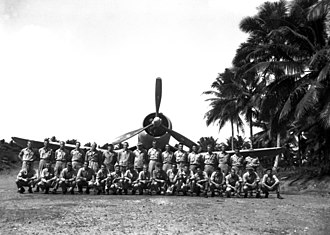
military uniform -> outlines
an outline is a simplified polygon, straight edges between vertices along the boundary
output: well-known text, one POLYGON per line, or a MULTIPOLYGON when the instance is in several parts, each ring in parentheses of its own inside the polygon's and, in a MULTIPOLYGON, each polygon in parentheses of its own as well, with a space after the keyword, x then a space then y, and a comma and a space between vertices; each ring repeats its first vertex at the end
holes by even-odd
POLYGON ((229 161, 230 157, 228 153, 227 152, 223 152, 221 151, 218 155, 218 166, 224 174, 226 176, 228 174, 229 170, 229 161))
POLYGON ((50 188, 52 188, 56 186, 57 176, 56 178, 55 172, 53 168, 44 168, 41 173, 40 175, 41 179, 41 181, 37 184, 41 189, 45 190, 45 193, 48 194, 50 188))
POLYGON ((231 165, 233 169, 235 169, 237 174, 240 176, 242 175, 243 167, 243 163, 244 157, 240 154, 233 154, 230 158, 231 165))
POLYGON ((107 150, 103 152, 103 163, 106 167, 109 172, 114 172, 114 167, 117 161, 118 155, 115 151, 111 152, 107 150))
POLYGON ((144 189, 149 190, 150 188, 151 180, 151 176, 149 171, 143 172, 145 171, 141 171, 139 174, 137 182, 134 186, 134 188, 139 190, 139 194, 142 195, 144 189))
POLYGON ((107 180, 107 179, 110 173, 106 167, 104 170, 101 169, 97 172, 96 177, 95 188, 97 191, 98 196, 101 192, 106 193, 104 192, 108 189, 107 180))
POLYGON ((210 190, 212 194, 213 197, 214 195, 215 190, 219 190, 221 196, 224 189, 224 175, 220 170, 219 172, 215 171, 216 172, 213 172, 210 178, 210 190))
POLYGON ((188 158, 187 153, 183 150, 177 150, 174 154, 175 159, 177 164, 178 169, 182 169, 185 165, 188 165, 188 158))
POLYGON ((130 169, 126 171, 124 175, 125 182, 124 183, 124 190, 125 194, 127 194, 127 190, 133 188, 133 192, 131 193, 135 194, 135 191, 134 186, 137 182, 138 178, 138 172, 134 169, 130 169))
POLYGON ((134 157, 134 168, 137 172, 141 172, 144 164, 147 164, 148 160, 148 154, 146 150, 144 149, 138 150, 140 149, 137 149, 133 151, 134 157))
POLYGON ((18 175, 17 174, 16 184, 18 188, 20 193, 22 193, 25 191, 24 189, 25 185, 27 187, 29 187, 29 192, 32 193, 32 186, 33 188, 35 184, 37 179, 37 174, 35 170, 31 168, 30 169, 30 170, 25 169, 21 169, 18 175))
POLYGON ((32 169, 33 167, 33 163, 35 159, 35 153, 32 149, 28 148, 25 148, 21 150, 18 156, 22 161, 22 169, 26 169, 27 168, 26 166, 26 162, 30 162, 31 164, 32 169))
POLYGON ((156 191, 157 194, 160 194, 162 190, 163 190, 165 194, 166 190, 167 177, 166 172, 161 169, 155 169, 153 172, 152 182, 151 187, 151 189, 156 191))
POLYGON ((98 172, 99 168, 99 166, 101 163, 101 156, 99 151, 95 149, 95 150, 90 149, 90 150, 87 151, 85 157, 85 161, 87 161, 89 162, 89 166, 94 172, 98 172))
POLYGON ((161 155, 163 166, 162 168, 165 172, 169 172, 167 171, 172 168, 172 165, 175 161, 174 153, 171 151, 165 151, 164 152, 163 151, 161 155))
MULTIPOLYGON (((74 192, 74 189, 76 185, 76 178, 77 174, 75 170, 72 167, 70 171, 68 168, 64 168, 61 173, 59 180, 59 185, 62 189, 62 193, 65 194, 67 191, 68 186, 71 194, 75 193, 74 192)), ((83 169, 82 167, 81 169, 83 169)))
POLYGON ((268 198, 269 192, 272 191, 276 191, 277 195, 277 197, 280 199, 284 199, 280 196, 279 187, 279 181, 277 177, 273 174, 267 175, 269 174, 265 174, 262 179, 261 188, 261 189, 265 195, 265 198, 268 198))
POLYGON ((249 171, 243 174, 243 190, 245 194, 244 197, 247 197, 247 192, 249 191, 256 190, 257 192, 257 197, 261 196, 260 195, 259 188, 259 183, 260 179, 258 175, 255 171, 249 172, 249 171))
POLYGON ((258 157, 254 157, 254 158, 250 156, 247 156, 244 161, 245 161, 246 165, 246 168, 251 167, 257 172, 257 168, 260 166, 260 162, 258 157))
POLYGON ((52 159, 53 157, 53 153, 52 149, 48 147, 48 148, 43 147, 39 149, 39 154, 40 158, 38 171, 39 177, 40 179, 43 170, 46 166, 47 163, 51 164, 52 159))
POLYGON ((175 172, 173 168, 171 169, 169 169, 166 174, 167 174, 167 180, 168 178, 167 185, 167 193, 172 194, 174 193, 177 187, 177 183, 178 183, 177 179, 178 169, 175 170, 175 172))
POLYGON ((55 167, 55 175, 59 177, 61 172, 66 166, 66 164, 69 159, 69 154, 67 150, 65 149, 57 149, 55 152, 55 162, 56 160, 55 167))
POLYGON ((236 194, 239 195, 240 191, 240 187, 242 182, 242 178, 238 175, 237 174, 233 175, 232 176, 230 172, 225 178, 226 182, 226 193, 227 197, 230 197, 232 192, 238 193, 236 194))
POLYGON ((195 174, 197 166, 198 167, 201 167, 202 161, 202 156, 198 153, 192 152, 190 153, 189 153, 188 157, 188 161, 190 166, 190 170, 192 170, 195 174))
POLYGON ((118 172, 117 173, 116 171, 111 173, 111 177, 112 183, 110 187, 113 190, 114 194, 118 194, 116 193, 122 194, 122 190, 124 185, 124 173, 120 171, 118 172))
POLYGON ((209 183, 209 178, 206 172, 204 171, 200 172, 196 172, 193 177, 192 189, 192 193, 196 192, 197 196, 199 196, 199 195, 202 190, 204 191, 204 195, 207 196, 207 194, 209 183))
POLYGON ((86 170, 83 166, 82 168, 79 169, 77 176, 77 183, 79 192, 82 193, 82 188, 85 187, 86 187, 86 192, 88 195, 90 187, 91 188, 94 187, 94 180, 95 174, 94 170, 88 167, 86 170))
POLYGON ((149 167, 148 167, 150 174, 151 176, 152 174, 152 173, 155 168, 155 166, 157 162, 161 162, 161 150, 157 148, 150 148, 148 151, 149 163, 149 167))
POLYGON ((204 170, 207 174, 209 178, 213 172, 214 172, 215 168, 218 164, 218 158, 217 154, 212 152, 212 153, 207 152, 204 156, 204 170))
POLYGON ((85 153, 84 152, 82 149, 74 149, 70 152, 72 164, 73 169, 77 172, 83 165, 85 153))
POLYGON ((177 188, 177 192, 182 191, 184 195, 185 195, 192 186, 192 180, 194 175, 193 171, 189 170, 189 168, 186 172, 184 169, 179 169, 177 175, 177 181, 178 179, 177 188))

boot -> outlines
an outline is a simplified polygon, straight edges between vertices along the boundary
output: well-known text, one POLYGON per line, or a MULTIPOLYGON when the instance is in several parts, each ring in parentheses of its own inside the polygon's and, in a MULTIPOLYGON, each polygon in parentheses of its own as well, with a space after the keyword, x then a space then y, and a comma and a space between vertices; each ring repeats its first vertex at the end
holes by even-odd
POLYGON ((33 193, 32 188, 33 187, 29 187, 28 191, 29 193, 33 193))
POLYGON ((269 194, 269 192, 265 192, 265 198, 268 198, 269 194))
POLYGON ((277 193, 277 198, 279 199, 283 199, 285 198, 281 197, 280 193, 277 193))

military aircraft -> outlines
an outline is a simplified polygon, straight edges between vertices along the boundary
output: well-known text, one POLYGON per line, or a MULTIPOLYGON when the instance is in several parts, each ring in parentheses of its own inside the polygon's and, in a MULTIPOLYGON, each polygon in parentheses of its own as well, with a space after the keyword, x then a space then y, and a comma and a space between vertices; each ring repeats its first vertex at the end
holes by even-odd
MULTIPOLYGON (((195 143, 195 142, 177 132, 172 129, 172 124, 169 118, 162 113, 159 112, 161 102, 162 94, 162 82, 161 78, 157 78, 155 88, 155 105, 156 109, 154 113, 148 114, 144 119, 141 128, 132 131, 124 134, 116 138, 113 142, 111 143, 115 145, 123 142, 137 135, 138 135, 138 139, 143 145, 147 150, 152 146, 152 142, 156 140, 159 148, 163 149, 168 142, 169 144, 170 137, 172 137, 189 148, 191 148, 195 143)), ((248 149, 240 151, 243 156, 252 155, 260 157, 272 156, 276 156, 284 151, 284 149, 279 147, 273 148, 248 149)), ((26 147, 28 140, 16 137, 11 137, 18 145, 22 147, 26 147)), ((43 146, 43 142, 37 141, 32 141, 33 146, 36 148, 40 148, 43 146)), ((50 145, 51 148, 55 149, 59 148, 59 143, 51 142, 50 145)), ((76 146, 66 144, 66 148, 70 150, 76 146)), ((235 151, 226 151, 231 154, 235 151)), ((89 147, 81 147, 87 149, 89 147)))

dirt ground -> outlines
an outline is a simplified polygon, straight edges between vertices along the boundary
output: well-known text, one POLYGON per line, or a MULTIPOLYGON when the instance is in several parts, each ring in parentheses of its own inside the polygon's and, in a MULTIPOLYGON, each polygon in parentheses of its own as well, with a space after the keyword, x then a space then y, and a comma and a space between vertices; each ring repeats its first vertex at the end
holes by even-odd
POLYGON ((224 198, 216 197, 212 198, 173 196, 136 196, 128 195, 124 196, 106 195, 47 195, 40 193, 30 194, 26 193, 22 195, 17 193, 14 183, 15 175, 0 175, 0 234, 102 234, 330 234, 330 198, 327 194, 322 196, 312 195, 283 195, 285 200, 278 200, 273 193, 268 199, 244 198, 224 198))

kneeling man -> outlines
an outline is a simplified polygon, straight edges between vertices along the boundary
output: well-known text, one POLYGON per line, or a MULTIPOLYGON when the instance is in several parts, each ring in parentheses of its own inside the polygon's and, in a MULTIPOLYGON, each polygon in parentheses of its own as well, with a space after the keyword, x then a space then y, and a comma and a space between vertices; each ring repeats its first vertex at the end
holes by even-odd
POLYGON ((28 191, 29 193, 33 193, 32 189, 35 185, 37 181, 37 175, 36 171, 32 168, 32 162, 26 161, 25 164, 26 168, 22 168, 17 176, 16 183, 18 188, 18 192, 20 193, 24 193, 25 191, 24 187, 28 187, 29 188, 28 191))
POLYGON ((244 198, 248 198, 247 197, 249 191, 251 194, 252 196, 252 191, 255 190, 256 190, 256 198, 260 198, 260 192, 259 185, 260 179, 257 173, 255 172, 253 167, 250 166, 246 168, 247 170, 247 172, 243 174, 243 184, 244 198))
POLYGON ((48 194, 50 188, 55 187, 56 183, 57 177, 54 170, 51 166, 51 164, 52 163, 48 162, 45 164, 45 168, 41 171, 41 179, 39 183, 36 185, 45 191, 45 194, 48 194))
POLYGON ((68 190, 71 194, 74 194, 74 189, 76 185, 76 174, 75 170, 74 170, 71 162, 67 162, 67 167, 63 169, 60 175, 59 185, 62 189, 62 193, 65 194, 66 194, 68 190), (69 190, 66 189, 69 188, 69 190))
POLYGON ((219 168, 218 166, 212 174, 210 178, 210 185, 211 197, 214 197, 215 195, 215 191, 217 191, 219 192, 219 196, 223 196, 222 195, 224 188, 224 174, 222 172, 220 166, 219 168))
POLYGON ((272 173, 272 169, 271 168, 266 170, 266 174, 264 175, 262 180, 261 187, 262 190, 265 195, 265 198, 268 198, 269 192, 270 191, 276 191, 278 200, 279 199, 283 199, 283 197, 281 197, 279 189, 279 181, 277 177, 272 173))
POLYGON ((204 170, 203 172, 200 166, 197 166, 196 168, 196 172, 193 177, 192 190, 192 195, 195 191, 196 193, 196 195, 199 196, 201 191, 204 191, 204 196, 207 197, 209 179, 207 174, 204 170))
POLYGON ((234 168, 232 168, 229 174, 225 177, 226 183, 226 195, 228 198, 231 197, 232 194, 236 194, 239 198, 240 194, 241 187, 242 179, 236 172, 236 169, 234 168))
POLYGON ((89 162, 87 161, 85 161, 83 167, 79 169, 77 176, 78 193, 82 194, 83 187, 86 187, 86 194, 89 194, 90 192, 90 188, 92 188, 94 187, 95 175, 94 170, 90 168, 89 167, 89 162))
POLYGON ((166 190, 167 176, 165 172, 162 168, 162 165, 159 161, 158 163, 157 161, 155 170, 153 170, 153 175, 152 179, 151 190, 155 190, 158 195, 162 194, 161 193, 161 191, 163 191, 165 195, 166 190))

